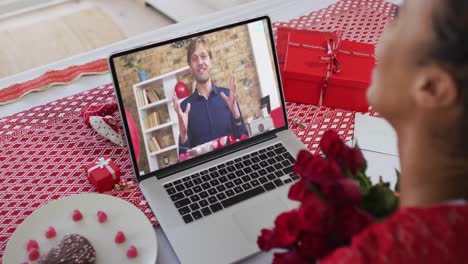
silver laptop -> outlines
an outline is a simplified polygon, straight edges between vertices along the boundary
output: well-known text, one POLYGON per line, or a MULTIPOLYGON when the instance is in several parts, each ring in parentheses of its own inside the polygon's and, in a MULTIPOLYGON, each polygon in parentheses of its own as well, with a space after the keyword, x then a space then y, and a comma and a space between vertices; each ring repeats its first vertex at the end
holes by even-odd
POLYGON ((229 263, 239 261, 259 251, 256 241, 261 229, 272 227, 275 217, 282 212, 298 205, 286 199, 289 187, 299 178, 291 172, 298 150, 306 148, 288 128, 286 112, 270 20, 267 16, 249 20, 157 43, 145 45, 110 55, 109 62, 136 177, 140 188, 160 223, 181 263, 229 263))

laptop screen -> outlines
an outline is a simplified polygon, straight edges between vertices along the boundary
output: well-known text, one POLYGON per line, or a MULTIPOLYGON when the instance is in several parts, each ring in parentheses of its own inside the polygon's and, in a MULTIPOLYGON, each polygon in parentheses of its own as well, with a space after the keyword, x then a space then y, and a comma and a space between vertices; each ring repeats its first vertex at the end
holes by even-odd
POLYGON ((270 24, 268 18, 263 18, 239 23, 157 44, 154 44, 115 54, 110 57, 110 63, 121 111, 125 113, 125 126, 132 156, 139 175, 152 175, 163 169, 199 158, 227 147, 259 136, 275 129, 285 127, 285 111, 278 77, 270 24))

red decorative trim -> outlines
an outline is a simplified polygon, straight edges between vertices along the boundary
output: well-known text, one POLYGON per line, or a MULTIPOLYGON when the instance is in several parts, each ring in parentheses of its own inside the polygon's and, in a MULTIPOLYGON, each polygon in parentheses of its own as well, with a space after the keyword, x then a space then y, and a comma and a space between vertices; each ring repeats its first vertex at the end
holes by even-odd
POLYGON ((109 70, 107 62, 107 59, 100 59, 80 65, 71 66, 63 70, 55 70, 49 71, 38 77, 28 81, 21 83, 14 84, 6 88, 0 90, 0 105, 11 103, 18 100, 28 93, 46 90, 47 89, 55 85, 61 85, 69 83, 78 79, 84 75, 100 74, 107 73, 109 70))

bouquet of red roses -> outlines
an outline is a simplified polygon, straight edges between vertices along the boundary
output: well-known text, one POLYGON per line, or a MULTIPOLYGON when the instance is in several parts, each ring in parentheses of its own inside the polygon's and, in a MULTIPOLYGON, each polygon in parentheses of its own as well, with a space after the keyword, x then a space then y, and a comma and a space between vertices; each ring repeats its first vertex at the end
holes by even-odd
POLYGON ((361 231, 370 224, 391 214, 398 207, 398 202, 388 184, 381 181, 373 187, 370 180, 365 174, 367 164, 358 146, 353 148, 346 145, 332 129, 324 134, 320 143, 320 147, 324 155, 314 155, 303 149, 298 155, 293 170, 302 178, 291 187, 289 193, 289 199, 300 202, 299 208, 279 215, 275 221, 275 227, 271 229, 262 229, 257 242, 261 250, 268 251, 274 248, 283 248, 282 252, 274 254, 274 264, 289 263, 312 263, 325 256, 336 248, 350 243, 352 237, 361 231))

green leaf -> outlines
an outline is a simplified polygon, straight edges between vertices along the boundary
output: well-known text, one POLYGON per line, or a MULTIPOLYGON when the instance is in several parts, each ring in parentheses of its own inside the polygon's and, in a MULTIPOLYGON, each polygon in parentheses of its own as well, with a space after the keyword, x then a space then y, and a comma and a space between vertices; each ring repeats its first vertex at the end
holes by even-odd
POLYGON ((395 185, 395 191, 398 192, 399 192, 400 186, 400 178, 401 174, 399 170, 395 169, 397 178, 397 181, 395 185))
POLYGON ((384 219, 392 214, 398 207, 398 200, 395 196, 393 192, 387 187, 383 186, 377 184, 377 185, 372 186, 367 194, 363 198, 361 204, 361 208, 363 209, 378 219, 384 219))
POLYGON ((133 68, 134 66, 132 62, 129 62, 125 64, 124 67, 129 68, 133 68))
POLYGON ((381 186, 388 188, 390 188, 390 183, 386 182, 384 182, 382 176, 379 176, 379 183, 377 183, 381 186))
MULTIPOLYGON (((362 166, 360 170, 361 172, 365 173, 365 172, 367 169, 367 162, 365 158, 364 158, 363 158, 363 162, 362 166)), ((359 151, 363 157, 364 157, 364 154, 363 156, 362 151, 358 144, 357 140, 356 143, 354 147, 355 149, 359 150, 359 151)))
POLYGON ((309 191, 310 191, 315 194, 322 200, 325 201, 327 201, 326 197, 323 195, 317 186, 309 182, 308 185, 308 187, 309 191))
POLYGON ((368 190, 372 187, 372 183, 367 175, 366 176, 363 172, 359 172, 356 174, 357 178, 356 178, 360 184, 361 188, 361 190, 364 192, 362 193, 367 193, 368 190))
POLYGON ((364 177, 366 181, 367 185, 369 188, 372 187, 372 183, 370 179, 370 177, 369 177, 364 173, 361 172, 360 175, 361 173, 363 178, 364 177))
POLYGON ((351 171, 348 167, 344 166, 342 168, 343 174, 344 172, 345 177, 350 178, 355 178, 351 171))
POLYGON ((360 171, 364 173, 365 173, 365 172, 367 169, 367 160, 365 159, 363 159, 363 163, 361 168, 360 171))

